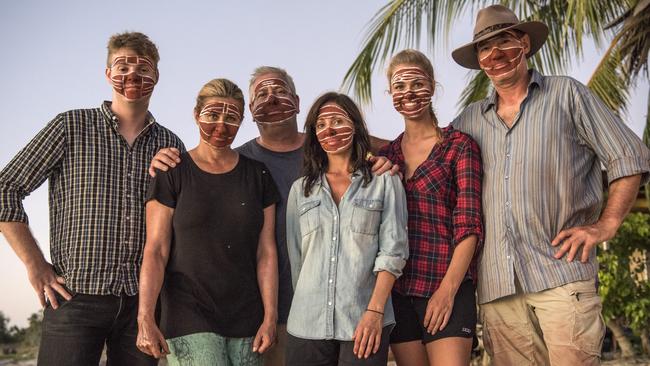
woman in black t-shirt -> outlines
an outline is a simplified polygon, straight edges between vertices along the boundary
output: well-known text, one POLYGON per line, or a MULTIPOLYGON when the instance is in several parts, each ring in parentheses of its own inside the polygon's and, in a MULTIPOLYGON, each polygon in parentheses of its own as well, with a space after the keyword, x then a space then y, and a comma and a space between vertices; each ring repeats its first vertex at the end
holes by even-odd
POLYGON ((170 364, 212 364, 261 365, 261 354, 271 346, 274 340, 277 314, 277 258, 274 231, 275 204, 279 195, 269 172, 263 164, 240 155, 230 148, 243 117, 244 101, 242 91, 233 83, 224 79, 215 79, 205 85, 200 91, 194 113, 202 143, 181 156, 181 162, 169 171, 159 171, 149 189, 146 208, 147 237, 140 279, 140 296, 137 345, 140 350, 157 358, 166 355, 170 364), (161 300, 160 330, 156 325, 154 313, 159 293, 161 300))

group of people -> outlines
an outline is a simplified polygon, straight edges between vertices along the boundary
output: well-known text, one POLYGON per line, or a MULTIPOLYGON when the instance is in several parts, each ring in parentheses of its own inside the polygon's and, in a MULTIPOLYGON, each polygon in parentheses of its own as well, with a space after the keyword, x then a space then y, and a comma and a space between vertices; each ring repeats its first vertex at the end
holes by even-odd
POLYGON ((598 365, 605 330, 597 288, 596 244, 612 238, 633 203, 640 185, 650 178, 650 152, 630 129, 582 84, 568 77, 543 75, 528 67, 527 60, 543 46, 549 29, 538 21, 521 22, 510 9, 495 4, 478 12, 473 41, 453 51, 452 57, 461 67, 484 70, 494 89, 489 97, 468 107, 447 127, 441 128, 431 103, 436 84, 432 63, 417 50, 403 50, 392 57, 386 75, 395 110, 403 116, 404 130, 393 142, 370 136, 360 110, 347 95, 331 92, 323 94, 309 108, 302 133, 298 129, 299 98, 292 78, 281 67, 257 67, 250 80, 248 108, 261 134, 237 148, 230 148, 247 110, 243 90, 227 79, 212 79, 200 89, 193 112, 200 143, 188 152, 178 137, 155 121, 147 106, 159 77, 157 48, 146 35, 135 32, 117 34, 109 40, 106 74, 113 96, 99 107, 59 113, 0 173, 0 229, 27 269, 29 279, 45 309, 38 365, 97 365, 105 345, 108 365, 154 365, 161 356, 173 365, 386 365, 390 346, 398 365, 467 365, 476 340, 477 317, 483 325, 482 342, 496 365, 598 365), (49 179, 51 264, 46 261, 29 229, 22 199, 49 179), (608 198, 604 206, 601 166, 607 170, 608 198))

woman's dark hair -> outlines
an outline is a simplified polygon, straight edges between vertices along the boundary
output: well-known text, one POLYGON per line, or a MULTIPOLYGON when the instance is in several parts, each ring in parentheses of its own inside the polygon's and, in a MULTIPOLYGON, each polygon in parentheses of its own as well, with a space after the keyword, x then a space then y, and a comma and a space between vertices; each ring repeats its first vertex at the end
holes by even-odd
POLYGON ((367 128, 360 111, 351 98, 346 95, 334 92, 328 92, 319 97, 311 107, 306 118, 304 129, 306 135, 304 143, 304 156, 303 169, 302 173, 305 178, 303 188, 305 197, 309 196, 314 185, 328 169, 328 159, 317 138, 315 128, 319 113, 319 109, 326 103, 335 103, 340 107, 347 112, 353 123, 354 129, 354 133, 352 145, 351 164, 354 171, 360 171, 362 175, 364 188, 372 179, 371 166, 366 160, 366 156, 370 149, 370 143, 369 134, 367 128))

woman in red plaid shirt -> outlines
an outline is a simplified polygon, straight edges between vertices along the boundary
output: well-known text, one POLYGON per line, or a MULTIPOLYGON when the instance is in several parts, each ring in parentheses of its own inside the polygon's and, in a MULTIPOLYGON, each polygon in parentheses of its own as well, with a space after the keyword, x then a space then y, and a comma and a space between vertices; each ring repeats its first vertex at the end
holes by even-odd
POLYGON ((404 117, 405 131, 379 152, 402 168, 403 182, 407 194, 409 247, 410 256, 402 275, 396 282, 392 296, 397 324, 391 335, 391 347, 399 365, 468 365, 475 336, 476 314, 475 295, 476 261, 481 248, 483 233, 481 201, 482 166, 479 146, 468 136, 450 127, 440 128, 430 103, 435 89, 433 68, 426 56, 416 50, 403 50, 392 58, 387 74, 394 107, 404 117))

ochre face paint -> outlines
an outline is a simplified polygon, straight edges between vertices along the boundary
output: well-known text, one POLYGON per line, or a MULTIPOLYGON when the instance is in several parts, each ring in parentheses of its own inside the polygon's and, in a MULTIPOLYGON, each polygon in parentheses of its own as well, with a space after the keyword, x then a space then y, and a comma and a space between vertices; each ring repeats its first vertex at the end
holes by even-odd
POLYGON ((253 92, 252 113, 254 121, 261 124, 266 124, 281 123, 295 116, 298 110, 297 101, 290 88, 284 80, 277 78, 269 78, 260 80, 256 85, 253 92))
POLYGON ((115 58, 110 68, 110 77, 114 90, 122 95, 127 99, 132 100, 137 100, 149 96, 152 92, 157 81, 158 73, 156 68, 152 61, 146 57, 140 56, 121 56, 115 58))
POLYGON ((326 153, 334 153, 347 150, 352 145, 354 133, 354 125, 347 112, 339 106, 332 103, 324 104, 319 110, 319 114, 316 124, 316 132, 317 138, 321 146, 326 153))
POLYGON ((410 66, 397 69, 393 74, 391 81, 391 89, 394 108, 401 114, 406 117, 418 117, 431 103, 431 98, 433 94, 432 85, 432 81, 429 75, 420 68, 410 66))
POLYGON ((513 72, 519 65, 522 62, 524 50, 522 46, 511 46, 507 47, 493 47, 487 55, 479 59, 479 65, 489 77, 500 77, 513 72), (503 54, 502 58, 494 55, 497 50, 503 54))
POLYGON ((242 118, 241 110, 237 105, 225 102, 216 102, 205 105, 199 114, 198 120, 202 141, 214 148, 221 149, 230 146, 236 135, 241 124, 242 118))

